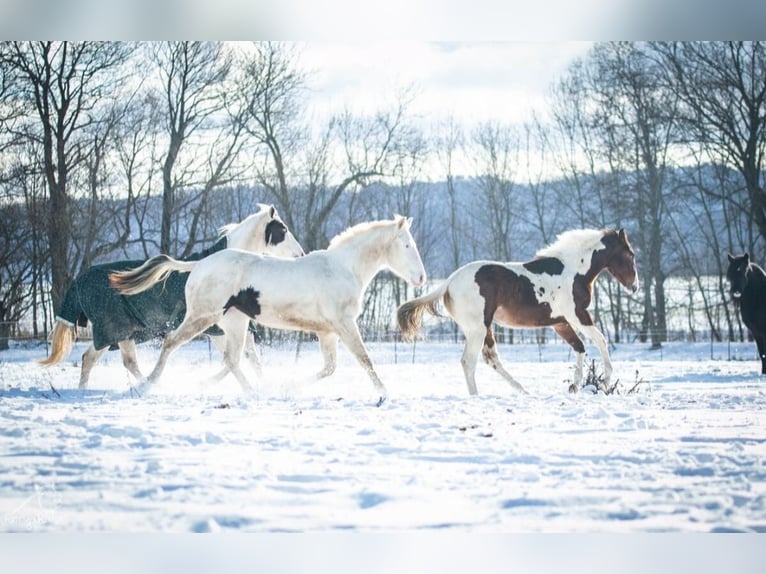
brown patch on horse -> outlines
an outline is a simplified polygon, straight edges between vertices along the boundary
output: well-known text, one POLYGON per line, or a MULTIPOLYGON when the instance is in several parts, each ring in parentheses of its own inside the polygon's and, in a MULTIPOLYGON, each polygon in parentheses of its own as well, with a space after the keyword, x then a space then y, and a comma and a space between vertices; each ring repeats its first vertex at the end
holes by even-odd
POLYGON ((565 266, 562 261, 555 257, 540 257, 527 262, 522 265, 529 271, 536 274, 561 275, 565 266))
MULTIPOLYGON (((532 282, 526 277, 519 275, 504 266, 496 264, 487 264, 479 268, 475 275, 475 280, 479 287, 480 295, 485 299, 484 312, 484 324, 489 328, 493 320, 503 325, 519 327, 532 327, 552 325, 561 321, 562 317, 552 317, 550 305, 546 302, 541 303, 536 296, 532 282)), ((490 340, 493 345, 495 340, 490 340)))
POLYGON ((553 327, 557 334, 562 338, 578 353, 585 353, 585 347, 582 340, 573 328, 568 322, 563 322, 555 325, 553 327))

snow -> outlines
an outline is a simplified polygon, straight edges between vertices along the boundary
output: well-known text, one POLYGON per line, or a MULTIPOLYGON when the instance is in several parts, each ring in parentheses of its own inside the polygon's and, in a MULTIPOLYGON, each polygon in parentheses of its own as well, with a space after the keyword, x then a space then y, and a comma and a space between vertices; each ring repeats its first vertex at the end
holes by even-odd
MULTIPOLYGON (((660 353, 640 344, 617 345, 612 354, 618 393, 566 392, 574 360, 565 344, 500 346, 501 358, 532 395, 522 397, 483 364, 476 373, 480 396, 469 398, 459 362, 461 344, 419 342, 415 345, 370 343, 369 349, 390 399, 377 409, 371 381, 342 346, 336 374, 319 382, 311 377, 322 365, 317 343, 262 348, 263 376, 253 394, 243 395, 232 376, 204 391, 198 382, 219 367, 219 355, 204 341, 195 341, 172 356, 161 385, 141 397, 126 392, 130 379, 117 353, 108 353, 91 375, 91 390, 78 391, 80 342, 67 361, 46 371, 31 362, 46 355, 46 347, 17 345, 0 354, 0 531, 219 532, 451 531, 456 532, 766 532, 766 380, 759 375, 754 344, 666 344, 660 353)), ((157 344, 139 346, 139 362, 147 372, 158 354, 157 344)))

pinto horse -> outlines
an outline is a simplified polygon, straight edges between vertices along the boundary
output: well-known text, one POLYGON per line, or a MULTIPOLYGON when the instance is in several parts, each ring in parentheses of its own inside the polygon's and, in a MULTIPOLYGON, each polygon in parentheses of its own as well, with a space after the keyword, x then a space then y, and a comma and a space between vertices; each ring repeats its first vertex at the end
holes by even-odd
POLYGON ((609 382, 612 369, 605 338, 595 325, 587 309, 591 301, 593 282, 603 270, 607 270, 625 287, 634 293, 639 289, 634 253, 625 231, 601 230, 572 230, 559 235, 555 243, 539 251, 531 261, 506 263, 490 261, 478 261, 467 264, 453 272, 441 286, 430 293, 402 304, 396 314, 404 340, 412 339, 420 328, 424 310, 438 316, 437 304, 441 300, 449 314, 459 325, 465 336, 465 346, 461 361, 469 393, 476 396, 475 370, 479 354, 518 391, 527 392, 505 369, 499 357, 492 329, 493 322, 503 326, 533 328, 551 326, 577 353, 574 381, 569 390, 576 393, 582 380, 585 347, 577 331, 587 335, 598 347, 604 364, 605 380, 609 382))
MULTIPOLYGON (((69 288, 57 316, 52 335, 52 347, 50 356, 38 362, 44 366, 55 365, 70 354, 76 335, 75 324, 85 327, 89 320, 92 324, 93 342, 83 354, 79 388, 86 389, 91 370, 108 349, 120 348, 124 365, 136 379, 141 380, 143 376, 138 366, 135 344, 164 335, 180 324, 186 311, 184 292, 187 275, 175 273, 169 275, 165 283, 136 296, 123 296, 108 286, 108 276, 111 272, 130 269, 140 265, 143 261, 119 261, 92 266, 80 275, 69 288)), ((237 224, 231 224, 221 228, 221 237, 214 245, 202 252, 191 256, 188 260, 199 260, 228 247, 235 247, 249 251, 270 253, 287 256, 300 256, 304 251, 281 219, 273 206, 260 205, 260 210, 237 224)), ((250 340, 247 356, 257 368, 257 356, 250 340)), ((214 335, 213 340, 219 348, 226 345, 214 335)))
POLYGON ((729 264, 726 275, 730 285, 730 292, 735 305, 739 310, 743 321, 755 340, 761 361, 761 374, 766 376, 766 273, 763 268, 751 261, 748 252, 740 256, 728 255, 729 264))
POLYGON ((110 283, 123 294, 139 293, 160 281, 171 271, 190 272, 186 287, 187 312, 183 323, 165 337, 158 362, 145 382, 152 385, 159 379, 169 355, 177 348, 211 325, 217 324, 227 335, 223 370, 212 379, 220 380, 229 372, 233 373, 245 391, 252 389, 238 365, 248 323, 251 319, 267 327, 316 332, 324 359, 324 366, 317 378, 327 377, 335 371, 338 339, 342 341, 366 371, 379 395, 378 405, 386 399, 386 389, 375 371, 360 334, 356 321, 361 312, 363 294, 373 277, 385 268, 417 287, 426 281, 426 273, 410 228, 413 219, 397 216, 392 220, 369 222, 356 225, 334 238, 326 250, 319 250, 297 259, 273 258, 233 249, 224 250, 197 262, 180 262, 165 256, 155 257, 134 271, 112 273, 110 283))

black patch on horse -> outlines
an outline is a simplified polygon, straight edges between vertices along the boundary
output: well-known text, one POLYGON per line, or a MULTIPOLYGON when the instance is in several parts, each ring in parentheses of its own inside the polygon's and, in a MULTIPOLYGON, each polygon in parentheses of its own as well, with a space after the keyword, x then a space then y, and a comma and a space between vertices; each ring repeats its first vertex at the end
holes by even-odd
POLYGON ((224 313, 226 313, 232 306, 248 316, 254 318, 261 313, 261 308, 259 302, 259 297, 260 293, 251 287, 247 287, 235 295, 231 296, 224 307, 224 313))
POLYGON ((280 220, 271 220, 266 226, 265 235, 266 243, 269 245, 275 246, 284 241, 287 233, 287 228, 280 220))
POLYGON ((561 275, 564 268, 564 264, 560 259, 553 257, 543 257, 534 259, 523 264, 523 267, 529 271, 536 274, 561 275))

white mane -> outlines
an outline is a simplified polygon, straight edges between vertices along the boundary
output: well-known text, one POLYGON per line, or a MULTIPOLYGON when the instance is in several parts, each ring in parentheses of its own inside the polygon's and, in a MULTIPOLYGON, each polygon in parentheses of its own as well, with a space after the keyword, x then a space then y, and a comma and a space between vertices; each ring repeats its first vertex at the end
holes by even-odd
POLYGON ((592 252, 605 247, 601 240, 605 234, 605 230, 587 229, 569 230, 558 235, 556 241, 550 245, 541 249, 536 253, 536 257, 554 257, 559 259, 566 264, 577 266, 584 253, 590 254, 592 252))
POLYGON ((359 223, 345 230, 332 238, 328 247, 330 250, 335 248, 352 240, 360 235, 364 234, 369 231, 376 230, 383 230, 387 228, 391 228, 398 223, 398 220, 385 220, 381 221, 375 221, 359 223))

